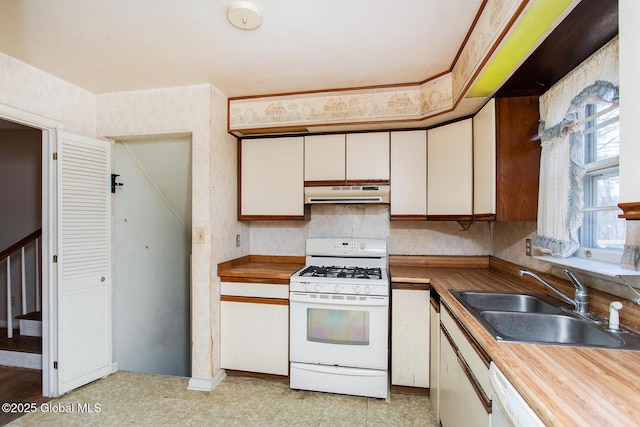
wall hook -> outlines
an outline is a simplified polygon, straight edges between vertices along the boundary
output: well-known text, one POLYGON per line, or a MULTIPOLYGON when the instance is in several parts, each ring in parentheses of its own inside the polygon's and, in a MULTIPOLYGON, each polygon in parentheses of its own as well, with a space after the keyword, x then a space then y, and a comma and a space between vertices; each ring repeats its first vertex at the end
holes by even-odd
POLYGON ((111 193, 115 193, 116 191, 116 187, 121 187, 125 184, 117 182, 117 177, 121 176, 118 174, 111 174, 111 193))

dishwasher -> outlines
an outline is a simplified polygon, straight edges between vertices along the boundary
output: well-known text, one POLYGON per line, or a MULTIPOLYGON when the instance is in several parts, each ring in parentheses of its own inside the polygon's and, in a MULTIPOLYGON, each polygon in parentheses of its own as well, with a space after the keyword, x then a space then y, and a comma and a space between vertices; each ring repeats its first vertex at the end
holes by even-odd
POLYGON ((495 364, 491 361, 490 368, 490 375, 492 399, 491 427, 543 427, 546 425, 542 421, 526 402, 495 364))

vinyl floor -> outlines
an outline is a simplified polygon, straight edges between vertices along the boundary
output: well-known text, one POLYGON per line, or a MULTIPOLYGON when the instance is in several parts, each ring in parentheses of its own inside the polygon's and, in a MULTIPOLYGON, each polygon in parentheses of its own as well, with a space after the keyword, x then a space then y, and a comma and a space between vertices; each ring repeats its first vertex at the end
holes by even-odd
POLYGON ((187 378, 139 374, 120 371, 61 397, 39 405, 37 412, 27 414, 13 421, 11 426, 179 426, 435 426, 428 396, 417 396, 392 393, 388 400, 307 391, 291 390, 288 385, 281 382, 252 378, 229 376, 211 392, 189 391, 187 378))

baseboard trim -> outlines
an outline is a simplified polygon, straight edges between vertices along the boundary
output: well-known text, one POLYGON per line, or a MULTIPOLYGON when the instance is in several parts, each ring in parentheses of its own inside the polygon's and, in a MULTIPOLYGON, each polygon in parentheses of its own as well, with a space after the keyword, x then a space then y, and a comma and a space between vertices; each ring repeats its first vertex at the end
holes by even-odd
POLYGON ((205 391, 209 392, 214 390, 226 377, 226 373, 224 369, 220 369, 213 378, 196 378, 192 377, 189 381, 187 389, 195 391, 205 391))

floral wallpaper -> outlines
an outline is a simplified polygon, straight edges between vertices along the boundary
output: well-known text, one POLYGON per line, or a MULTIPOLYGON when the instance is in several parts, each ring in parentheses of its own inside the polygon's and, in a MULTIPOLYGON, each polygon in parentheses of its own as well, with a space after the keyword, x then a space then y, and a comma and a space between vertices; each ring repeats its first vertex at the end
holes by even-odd
POLYGON ((417 119, 429 113, 435 113, 452 108, 451 83, 451 75, 446 75, 420 85, 413 85, 363 90, 324 92, 317 94, 282 95, 273 97, 238 99, 230 100, 230 130, 237 130, 255 128, 300 125, 317 125, 331 123, 351 123, 359 121, 380 121, 393 119, 417 119))

